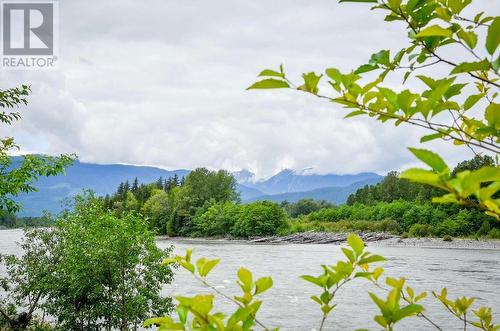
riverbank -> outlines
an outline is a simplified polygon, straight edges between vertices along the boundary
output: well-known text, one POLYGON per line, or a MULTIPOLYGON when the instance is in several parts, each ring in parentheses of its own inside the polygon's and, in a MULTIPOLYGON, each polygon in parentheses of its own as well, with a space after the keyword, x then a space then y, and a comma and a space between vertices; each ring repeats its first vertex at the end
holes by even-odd
MULTIPOLYGON (((362 232, 358 233, 369 246, 388 247, 444 248, 449 249, 487 249, 500 250, 500 240, 495 240, 479 239, 481 240, 456 238, 451 241, 445 241, 441 238, 405 238, 387 233, 379 232, 362 232)), ((189 242, 198 242, 202 241, 215 243, 219 242, 224 243, 238 243, 265 244, 274 244, 278 245, 283 244, 335 244, 339 245, 345 243, 347 238, 348 233, 320 232, 314 232, 304 232, 283 236, 279 236, 259 237, 246 239, 224 238, 197 238, 175 237, 159 237, 159 239, 189 242)))
POLYGON ((401 238, 396 237, 367 244, 370 246, 389 247, 406 247, 429 248, 463 249, 481 249, 500 250, 500 240, 494 239, 479 239, 481 240, 469 239, 455 238, 451 241, 445 241, 441 238, 401 238))

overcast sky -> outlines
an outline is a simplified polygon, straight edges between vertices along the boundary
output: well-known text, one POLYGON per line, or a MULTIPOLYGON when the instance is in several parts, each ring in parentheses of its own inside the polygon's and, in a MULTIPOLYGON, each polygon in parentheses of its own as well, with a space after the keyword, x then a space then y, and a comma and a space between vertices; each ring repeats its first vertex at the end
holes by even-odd
MULTIPOLYGON (((6 133, 15 136, 23 151, 53 154, 75 152, 82 161, 100 163, 121 163, 158 166, 169 169, 201 167, 252 170, 262 178, 285 168, 301 169, 312 167, 316 173, 353 173, 368 171, 381 173, 418 164, 405 148, 417 145, 422 132, 410 126, 379 125, 367 118, 342 119, 347 112, 340 107, 304 94, 291 91, 245 91, 261 69, 283 65, 296 81, 304 71, 319 70, 334 66, 346 71, 363 63, 376 51, 387 48, 395 50, 406 45, 405 33, 398 24, 386 24, 381 15, 362 4, 340 4, 331 0, 253 0, 170 0, 140 1, 116 0, 96 1, 60 0, 60 52, 58 69, 50 71, 1 71, 0 76, 1 89, 27 82, 33 86, 30 104, 23 112, 23 120, 6 133)), ((426 146, 442 153, 451 164, 472 156, 466 149, 454 148, 445 142, 426 146)), ((487 0, 491 8, 498 13, 500 8, 498 2, 487 0)))

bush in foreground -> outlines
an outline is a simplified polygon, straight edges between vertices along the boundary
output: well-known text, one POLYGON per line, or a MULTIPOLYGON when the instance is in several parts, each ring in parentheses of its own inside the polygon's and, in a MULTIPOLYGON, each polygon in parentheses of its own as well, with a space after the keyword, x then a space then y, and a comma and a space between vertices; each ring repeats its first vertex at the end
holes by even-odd
POLYGON ((1 303, 0 308, 6 324, 13 330, 24 329, 30 324, 36 311, 55 317, 57 327, 66 330, 128 329, 135 328, 146 318, 152 315, 169 313, 172 308, 171 299, 160 296, 160 286, 173 280, 170 268, 161 267, 160 263, 170 252, 157 248, 154 235, 148 229, 146 222, 132 213, 124 213, 119 216, 112 212, 105 210, 101 202, 89 195, 76 198, 75 211, 63 214, 51 229, 39 229, 27 231, 21 247, 24 252, 22 256, 2 256, 8 274, 0 280, 3 290, 7 292, 9 303, 1 303))

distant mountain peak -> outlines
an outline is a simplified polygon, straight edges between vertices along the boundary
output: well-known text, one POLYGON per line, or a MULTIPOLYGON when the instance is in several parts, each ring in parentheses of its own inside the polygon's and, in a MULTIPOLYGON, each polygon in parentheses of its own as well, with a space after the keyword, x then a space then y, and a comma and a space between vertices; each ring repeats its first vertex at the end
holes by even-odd
POLYGON ((367 180, 377 180, 383 177, 375 173, 345 174, 347 175, 329 174, 316 174, 313 172, 313 168, 305 168, 299 171, 296 171, 292 169, 284 169, 268 179, 256 181, 252 183, 247 182, 245 185, 259 190, 267 194, 278 194, 296 192, 302 192, 329 187, 346 187, 356 182, 367 180))
POLYGON ((305 168, 301 170, 300 170, 299 174, 303 176, 311 175, 315 175, 314 170, 314 168, 312 167, 308 167, 306 168, 305 168))

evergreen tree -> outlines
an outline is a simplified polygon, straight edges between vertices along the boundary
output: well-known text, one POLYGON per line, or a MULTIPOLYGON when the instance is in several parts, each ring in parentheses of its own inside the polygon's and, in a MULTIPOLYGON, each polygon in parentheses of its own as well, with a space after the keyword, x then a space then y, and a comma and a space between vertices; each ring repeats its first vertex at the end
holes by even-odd
POLYGON ((156 187, 159 189, 163 189, 163 177, 161 177, 157 180, 156 184, 156 187))
POLYGON ((179 179, 177 174, 174 174, 173 178, 172 176, 173 187, 179 186, 180 182, 179 184, 179 179))
POLYGON ((121 182, 118 187, 116 194, 118 197, 122 197, 123 196, 125 191, 124 184, 125 183, 121 182))
POLYGON ((139 186, 138 179, 139 178, 135 177, 131 190, 131 191, 135 196, 138 192, 139 186))

